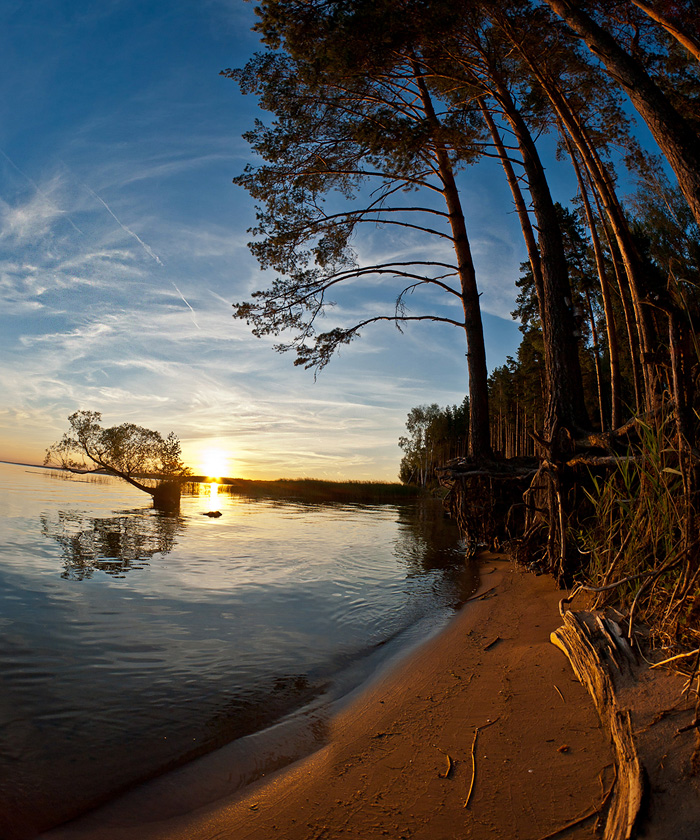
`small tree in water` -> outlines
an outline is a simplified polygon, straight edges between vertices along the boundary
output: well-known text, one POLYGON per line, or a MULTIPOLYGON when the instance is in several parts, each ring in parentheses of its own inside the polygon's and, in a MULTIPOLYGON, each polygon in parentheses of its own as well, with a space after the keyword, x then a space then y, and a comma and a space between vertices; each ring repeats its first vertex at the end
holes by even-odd
POLYGON ((69 417, 70 429, 60 440, 47 449, 44 465, 56 465, 72 472, 83 473, 103 471, 123 479, 133 486, 153 496, 154 506, 163 509, 178 507, 182 480, 191 473, 181 460, 181 443, 173 431, 164 438, 160 433, 129 423, 104 429, 101 425, 101 412, 77 411, 69 417), (155 484, 144 483, 154 480, 155 484))

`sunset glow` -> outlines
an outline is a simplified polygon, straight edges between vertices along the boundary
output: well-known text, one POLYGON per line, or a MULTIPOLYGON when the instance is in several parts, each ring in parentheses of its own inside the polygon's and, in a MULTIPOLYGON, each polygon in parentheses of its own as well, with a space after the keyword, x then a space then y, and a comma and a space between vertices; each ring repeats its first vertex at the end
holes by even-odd
POLYGON ((195 468, 195 472, 202 474, 212 479, 226 477, 231 474, 231 459, 229 453, 221 449, 215 448, 207 448, 200 453, 198 466, 195 468))
MULTIPOLYGON (((64 433, 67 418, 76 410, 100 411, 106 428, 128 422, 180 438, 184 460, 195 474, 262 479, 299 476, 335 479, 396 481, 401 453, 397 444, 410 409, 419 404, 460 405, 467 385, 465 358, 451 329, 417 321, 402 339, 391 324, 378 324, 350 346, 317 380, 288 354, 274 353, 275 340, 257 338, 246 323, 232 318, 232 301, 244 300, 261 281, 260 266, 247 245, 257 202, 231 180, 258 158, 240 136, 266 116, 237 84, 218 75, 221 68, 241 66, 261 47, 253 3, 106 3, 94 14, 79 14, 68 0, 39 0, 35 3, 10 3, 0 31, 0 54, 13 56, 12 71, 2 77, 5 133, 0 148, 0 196, 3 306, 1 318, 0 460, 42 464, 45 450, 64 433), (110 44, 106 63, 101 44, 110 44), (52 39, 59 20, 61 38, 52 39)), ((511 318, 520 263, 527 258, 516 214, 502 213, 512 198, 496 161, 483 178, 470 168, 471 206, 479 207, 469 222, 480 277, 489 367, 517 354, 521 334, 511 318)), ((360 246, 364 262, 398 261, 424 255, 423 242, 385 240, 369 225, 360 246)), ((344 320, 366 318, 370 287, 352 283, 341 301, 344 320)), ((571 184, 555 196, 566 203, 571 184)))

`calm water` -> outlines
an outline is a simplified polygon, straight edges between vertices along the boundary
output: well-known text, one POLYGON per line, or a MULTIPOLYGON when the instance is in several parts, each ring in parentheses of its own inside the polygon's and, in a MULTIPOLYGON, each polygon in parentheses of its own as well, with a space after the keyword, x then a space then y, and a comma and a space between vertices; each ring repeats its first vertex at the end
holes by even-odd
POLYGON ((64 478, 40 469, 0 464, 0 838, 29 837, 144 779, 266 726, 322 694, 345 691, 366 673, 390 640, 401 640, 410 628, 457 606, 474 588, 473 570, 465 566, 456 532, 435 504, 363 506, 252 500, 202 485, 199 495, 184 496, 179 516, 168 516, 149 509, 150 498, 118 481, 64 478), (218 520, 201 514, 220 509, 218 520))

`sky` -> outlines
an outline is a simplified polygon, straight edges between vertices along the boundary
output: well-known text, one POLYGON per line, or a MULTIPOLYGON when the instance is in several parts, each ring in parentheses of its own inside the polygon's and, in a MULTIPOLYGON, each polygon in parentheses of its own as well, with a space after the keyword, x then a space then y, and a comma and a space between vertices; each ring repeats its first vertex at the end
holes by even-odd
MULTIPOLYGON (((401 335, 390 325, 369 328, 318 375, 293 366, 293 355, 274 352, 276 340, 254 338, 245 323, 232 318, 232 305, 270 282, 247 249, 255 206, 244 190, 230 182, 253 157, 242 135, 263 112, 219 71, 242 65, 260 46, 253 31, 254 6, 242 0, 101 0, 4 0, 0 12, 0 299, 0 460, 41 463, 46 449, 68 429, 67 417, 79 408, 101 412, 105 426, 131 422, 180 437, 185 461, 196 471, 251 478, 305 477, 396 481, 407 414, 416 404, 460 404, 468 389, 464 337, 455 327, 409 324, 401 335)), ((520 262, 526 258, 507 185, 494 163, 470 169, 463 178, 463 198, 481 292, 489 369, 516 353, 520 335, 511 317, 520 262)), ((424 245, 371 230, 357 244, 362 256, 405 254, 424 245)), ((342 314, 373 311, 385 291, 364 287, 337 301, 342 314)))

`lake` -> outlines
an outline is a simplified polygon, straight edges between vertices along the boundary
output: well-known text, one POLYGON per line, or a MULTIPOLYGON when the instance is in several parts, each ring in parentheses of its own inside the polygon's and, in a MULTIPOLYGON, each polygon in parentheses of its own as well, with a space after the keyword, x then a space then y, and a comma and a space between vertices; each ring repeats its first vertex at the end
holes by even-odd
POLYGON ((456 529, 432 498, 399 505, 324 504, 245 497, 212 485, 195 485, 176 516, 153 511, 149 497, 122 482, 98 476, 71 476, 38 468, 0 464, 0 837, 6 840, 26 839, 169 769, 267 728, 313 703, 332 702, 347 694, 400 649, 439 626, 476 588, 476 572, 466 563, 456 529), (203 515, 217 509, 219 518, 203 515))

